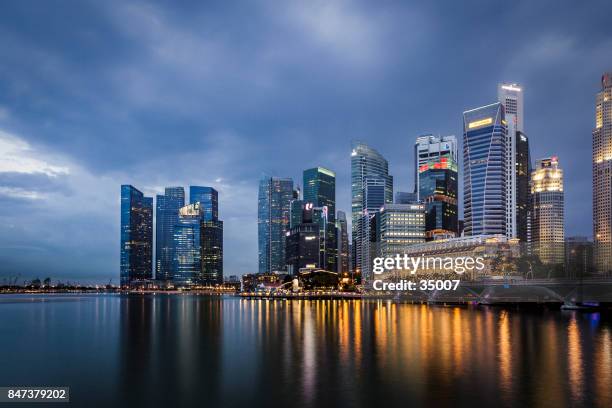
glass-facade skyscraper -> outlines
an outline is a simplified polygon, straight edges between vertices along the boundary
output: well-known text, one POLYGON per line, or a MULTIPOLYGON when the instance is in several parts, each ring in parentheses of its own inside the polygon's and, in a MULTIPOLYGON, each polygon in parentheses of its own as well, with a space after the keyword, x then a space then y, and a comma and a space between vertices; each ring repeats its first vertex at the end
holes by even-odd
POLYGON ((384 185, 383 192, 383 203, 392 203, 393 199, 393 178, 388 171, 388 162, 379 152, 365 144, 360 142, 355 142, 352 147, 351 156, 351 206, 353 254, 354 254, 353 263, 354 271, 358 274, 362 273, 363 262, 362 257, 364 253, 363 245, 368 245, 369 237, 363 234, 365 230, 366 226, 362 224, 364 217, 364 200, 365 180, 368 178, 376 178, 382 181, 384 185))
POLYGON ((174 232, 175 260, 173 281, 178 284, 183 285, 193 285, 200 282, 201 268, 201 223, 203 220, 203 213, 199 202, 182 207, 179 211, 179 219, 174 232))
POLYGON ((174 230, 179 220, 179 209, 185 206, 185 193, 183 187, 166 187, 164 195, 156 195, 156 242, 155 246, 156 250, 156 269, 156 279, 166 281, 171 280, 174 274, 173 263, 175 253, 174 238, 174 230))
POLYGON ((529 141, 526 135, 519 130, 516 135, 515 146, 515 176, 516 196, 515 200, 516 204, 516 236, 522 244, 529 241, 530 221, 530 180, 532 169, 529 145, 529 141))
POLYGON ((328 207, 328 219, 330 223, 335 221, 336 196, 335 192, 336 180, 336 176, 334 172, 322 167, 317 167, 309 169, 303 171, 303 199, 305 203, 312 203, 316 207, 328 207))
POLYGON ((313 221, 319 224, 320 231, 319 235, 320 253, 320 258, 319 267, 331 271, 336 271, 337 267, 337 234, 335 224, 335 210, 336 206, 335 187, 336 177, 334 172, 321 166, 309 169, 303 171, 303 202, 307 205, 312 205, 315 216, 313 221))
POLYGON ((458 234, 458 166, 451 153, 445 153, 445 154, 425 163, 420 166, 418 175, 419 183, 419 196, 425 208, 425 219, 426 239, 431 240, 439 236, 454 237, 458 234))
POLYGON ((217 220, 203 220, 200 225, 201 265, 201 273, 200 280, 202 284, 207 285, 223 284, 223 221, 217 220))
POLYGON ((349 240, 347 219, 345 212, 339 210, 337 213, 336 223, 337 239, 337 251, 338 255, 337 268, 337 272, 343 275, 350 273, 349 268, 349 240))
POLYGON ((377 248, 375 244, 377 241, 377 232, 373 227, 375 228, 374 219, 376 215, 386 203, 385 196, 386 180, 382 178, 366 177, 364 180, 364 185, 362 202, 363 214, 362 218, 359 224, 358 234, 361 239, 357 244, 357 250, 361 253, 357 253, 357 257, 361 262, 361 275, 364 282, 369 282, 372 276, 372 259, 377 256, 377 248))
POLYGON ((417 195, 417 200, 423 200, 419 195, 420 190, 420 176, 422 167, 431 162, 439 162, 441 157, 451 157, 457 164, 458 160, 457 138, 453 135, 445 136, 424 135, 417 137, 414 148, 414 154, 415 166, 414 170, 415 184, 415 192, 417 195))
POLYGON ((197 201, 201 203, 200 209, 201 208, 203 220, 207 221, 216 220, 218 219, 218 191, 211 187, 199 186, 190 186, 189 191, 189 203, 194 205, 197 201))
POLYGON ((121 185, 121 194, 120 245, 120 282, 122 287, 127 285, 136 280, 152 279, 153 240, 153 198, 144 196, 142 192, 130 185, 121 185))
POLYGON ((612 71, 603 75, 601 79, 601 90, 596 94, 595 107, 595 127, 593 131, 592 173, 593 177, 593 226, 595 271, 599 274, 612 274, 612 176, 612 119, 612 71))
POLYGON ((506 204, 507 157, 507 129, 503 106, 500 102, 463 112, 464 124, 463 149, 464 171, 464 217, 465 223, 464 232, 465 236, 499 234, 506 235, 506 204))
POLYGON ((285 244, 286 234, 289 228, 291 202, 294 198, 293 183, 292 178, 265 177, 260 180, 258 199, 258 255, 259 273, 266 273, 286 270, 285 244))

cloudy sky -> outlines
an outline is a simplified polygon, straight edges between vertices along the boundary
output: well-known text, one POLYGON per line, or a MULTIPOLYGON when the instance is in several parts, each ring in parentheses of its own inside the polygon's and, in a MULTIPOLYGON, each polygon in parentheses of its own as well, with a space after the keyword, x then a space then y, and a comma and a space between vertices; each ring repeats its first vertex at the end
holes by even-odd
POLYGON ((612 70, 612 1, 516 1, 376 2, 320 1, 176 2, 80 1, 3 1, 0 16, 0 279, 21 273, 22 279, 37 276, 93 282, 119 281, 119 184, 132 184, 149 195, 162 192, 164 185, 212 185, 220 191, 220 213, 225 222, 225 275, 252 272, 257 267, 256 226, 257 183, 262 172, 301 180, 301 170, 320 164, 337 171, 338 209, 349 210, 350 140, 367 141, 389 159, 396 190, 412 189, 412 145, 416 136, 425 133, 461 135, 462 111, 495 101, 498 81, 520 82, 525 88, 525 129, 531 141, 533 159, 557 153, 566 175, 567 235, 591 235, 591 133, 594 122, 594 96, 603 70, 612 70))

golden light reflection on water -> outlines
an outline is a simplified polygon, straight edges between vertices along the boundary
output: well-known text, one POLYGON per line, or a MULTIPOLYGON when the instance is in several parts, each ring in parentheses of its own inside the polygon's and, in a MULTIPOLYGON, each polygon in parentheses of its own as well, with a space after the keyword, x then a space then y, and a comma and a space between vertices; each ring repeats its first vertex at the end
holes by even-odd
POLYGON ((601 335, 596 344, 595 357, 595 374, 596 392, 598 397, 596 400, 599 406, 606 407, 612 406, 612 394, 611 390, 612 386, 612 330, 606 328, 602 331, 601 335))
POLYGON ((498 333, 498 349, 500 386, 502 397, 508 403, 512 388, 512 350, 510 334, 510 319, 509 315, 506 311, 502 311, 499 316, 498 333))
POLYGON ((571 320, 567 329, 568 343, 568 373, 571 396, 573 401, 580 401, 582 397, 584 376, 583 378, 582 355, 580 334, 575 315, 571 320))
POLYGON ((610 406, 612 390, 612 336, 609 326, 591 333, 591 338, 586 339, 585 322, 580 322, 575 314, 512 311, 491 308, 453 307, 401 304, 388 301, 365 301, 355 300, 333 301, 283 301, 259 300, 255 301, 241 301, 239 310, 243 320, 250 329, 240 335, 251 339, 261 347, 277 347, 286 380, 300 385, 300 393, 305 401, 316 402, 322 379, 333 373, 333 380, 349 387, 368 389, 373 386, 404 387, 403 392, 418 400, 428 400, 440 390, 489 394, 503 405, 542 405, 565 406, 567 398, 577 404, 591 401, 601 406, 610 406), (589 396, 586 384, 591 378, 594 395, 589 396), (588 379, 585 370, 586 366, 594 368, 588 379))

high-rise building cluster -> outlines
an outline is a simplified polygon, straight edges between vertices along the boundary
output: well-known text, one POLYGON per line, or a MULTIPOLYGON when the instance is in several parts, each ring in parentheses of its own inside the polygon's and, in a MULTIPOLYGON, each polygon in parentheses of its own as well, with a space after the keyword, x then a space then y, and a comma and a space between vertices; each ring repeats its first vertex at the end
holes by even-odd
MULTIPOLYGON (((455 135, 439 136, 428 134, 416 137, 414 144, 414 187, 395 192, 387 158, 364 142, 353 142, 351 152, 351 213, 349 226, 346 213, 336 207, 336 172, 321 166, 303 170, 302 191, 291 178, 267 176, 260 179, 258 198, 258 272, 277 282, 273 275, 298 275, 320 270, 366 286, 372 279, 372 259, 400 254, 428 253, 463 254, 482 251, 491 255, 488 271, 498 269, 500 260, 519 253, 533 276, 534 264, 563 268, 574 277, 587 271, 602 274, 612 274, 612 73, 605 73, 601 81, 601 89, 596 95, 593 143, 593 243, 582 237, 565 237, 564 218, 564 174, 558 157, 553 154, 532 162, 524 117, 524 88, 516 83, 499 83, 496 102, 463 111, 463 131, 461 148, 455 135), (463 202, 463 219, 459 219, 459 201, 463 202), (463 182, 463 197, 459 197, 459 184, 463 182)), ((156 280, 185 285, 221 283, 223 278, 223 222, 218 219, 218 192, 210 187, 190 186, 188 205, 183 187, 170 187, 156 197, 155 260, 153 265, 153 200, 130 185, 121 186, 121 284, 150 279, 154 268, 156 280)), ((507 262, 503 268, 512 270, 507 262)))
POLYGON ((143 197, 143 193, 130 185, 122 185, 121 190, 121 286, 141 285, 154 281, 161 285, 184 286, 213 286, 223 283, 223 221, 219 220, 218 205, 218 193, 213 187, 189 186, 189 203, 186 204, 184 187, 167 187, 163 195, 156 195, 155 220, 155 262, 153 267, 153 197, 143 197), (156 275, 153 279, 153 269, 156 275))
POLYGON ((336 173, 324 167, 316 167, 303 171, 303 192, 295 188, 292 178, 264 177, 260 180, 258 204, 258 229, 259 273, 285 273, 296 275, 303 269, 331 271, 345 276, 349 275, 349 247, 346 214, 341 211, 336 212, 336 173))

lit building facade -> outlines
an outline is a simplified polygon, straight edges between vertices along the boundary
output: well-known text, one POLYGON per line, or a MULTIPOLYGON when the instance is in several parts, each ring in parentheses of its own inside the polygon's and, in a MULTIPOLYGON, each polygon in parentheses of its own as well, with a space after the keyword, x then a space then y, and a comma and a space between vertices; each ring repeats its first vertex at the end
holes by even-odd
POLYGON ((202 266, 201 235, 201 225, 204 215, 200 202, 183 206, 179 211, 179 219, 174 230, 174 242, 175 252, 173 281, 179 285, 194 285, 200 283, 202 266))
POLYGON ((175 253, 174 240, 174 228, 178 224, 179 216, 179 209, 185 206, 185 192, 183 187, 166 187, 164 195, 156 195, 156 237, 155 252, 156 280, 167 281, 171 280, 174 274, 173 263, 175 253))
POLYGON ((535 168, 531 176, 532 215, 531 228, 531 246, 533 253, 539 257, 543 264, 564 264, 564 243, 565 239, 564 224, 564 208, 563 171, 559 166, 557 157, 553 157, 537 160, 535 168))
MULTIPOLYGON (((351 154, 351 197, 352 239, 352 263, 355 274, 361 275, 363 264, 364 245, 368 245, 369 237, 367 233, 367 227, 364 223, 365 208, 364 203, 365 180, 368 178, 377 178, 384 184, 383 199, 383 203, 392 203, 393 199, 393 177, 389 175, 388 166, 388 162, 379 152, 365 144, 360 142, 353 143, 351 154)), ((369 222, 367 218, 366 223, 369 222)))
POLYGON ((148 280, 152 278, 153 246, 153 198, 144 196, 142 192, 130 185, 121 185, 120 247, 120 280, 121 286, 128 286, 134 281, 148 280))
POLYGON ((464 174, 464 236, 506 234, 506 213, 507 149, 507 131, 503 105, 500 102, 463 112, 464 124, 463 150, 464 174))
POLYGON ((595 111, 595 128, 593 132, 593 155, 592 159, 593 165, 593 221, 594 255, 595 270, 599 275, 612 274, 612 71, 603 75, 601 81, 601 90, 596 94, 595 111))
POLYGON ((456 164, 458 160, 457 138, 453 135, 443 136, 424 135, 417 137, 414 148, 414 153, 415 167, 414 171, 415 181, 415 192, 417 195, 417 200, 422 200, 419 194, 420 190, 420 169, 425 165, 431 162, 439 162, 441 157, 449 157, 453 159, 456 164))
POLYGON ((518 207, 527 204, 519 202, 517 191, 517 163, 518 153, 517 149, 520 136, 518 135, 519 131, 524 137, 524 118, 523 89, 521 86, 515 83, 502 83, 498 85, 498 102, 502 104, 504 108, 505 119, 507 122, 507 138, 506 183, 506 235, 511 238, 515 238, 518 236, 519 222, 518 207))
MULTIPOLYGON (((516 261, 521 255, 519 240, 508 238, 504 234, 482 235, 437 240, 409 246, 405 252, 410 257, 422 257, 423 261, 416 275, 445 275, 449 277, 470 280, 499 276, 516 275, 520 272, 516 268, 516 261), (482 258, 483 268, 461 271, 449 270, 444 267, 447 258, 460 259, 471 259, 482 258)), ((411 272, 403 272, 408 274, 411 272)))
POLYGON ((218 220, 202 220, 200 224, 201 265, 201 273, 199 283, 206 285, 221 285, 223 282, 223 221, 218 220))
POLYGON ((419 183, 419 193, 420 201, 425 205, 426 217, 426 235, 427 239, 431 240, 440 235, 448 236, 449 235, 456 236, 458 233, 458 167, 453 155, 449 153, 445 154, 429 161, 420 166, 418 175, 419 183))
POLYGON ((385 204, 381 210, 376 214, 377 246, 378 252, 377 256, 386 257, 393 257, 397 254, 404 254, 410 246, 425 242, 426 236, 426 206, 422 204, 385 204))
POLYGON ((318 268, 320 263, 319 225, 314 223, 302 223, 293 227, 288 230, 286 244, 287 270, 288 274, 297 275, 302 268, 318 268))
POLYGON ((286 236, 290 223, 290 212, 291 202, 294 198, 293 182, 291 178, 265 177, 260 180, 258 199, 258 261, 260 274, 281 271, 285 271, 286 267, 285 242, 286 236))

